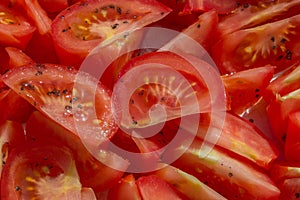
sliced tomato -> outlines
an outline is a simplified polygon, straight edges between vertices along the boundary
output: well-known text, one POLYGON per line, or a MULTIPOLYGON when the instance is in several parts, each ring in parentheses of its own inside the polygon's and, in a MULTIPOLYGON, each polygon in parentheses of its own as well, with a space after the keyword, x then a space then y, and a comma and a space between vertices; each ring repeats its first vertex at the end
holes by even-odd
POLYGON ((279 190, 271 180, 268 175, 263 172, 262 170, 247 162, 243 162, 243 160, 236 155, 228 152, 223 151, 206 143, 204 143, 200 140, 195 140, 191 146, 186 146, 184 144, 176 150, 183 153, 183 155, 173 163, 177 167, 192 175, 193 175, 226 198, 231 199, 278 199, 280 192, 279 190), (260 187, 260 191, 256 189, 260 187))
POLYGON ((290 114, 298 110, 300 110, 300 103, 299 105, 300 100, 299 96, 300 92, 300 88, 282 97, 278 96, 276 100, 272 101, 267 107, 267 114, 272 131, 275 137, 283 144, 286 140, 287 134, 288 120, 289 114, 290 114))
POLYGON ((0 19, 0 44, 4 46, 12 46, 24 49, 31 38, 36 28, 30 24, 30 23, 22 14, 22 12, 20 12, 14 9, 15 8, 10 8, 1 4, 0 5, 1 14, 0 19))
POLYGON ((2 172, 2 170, 7 161, 8 155, 12 149, 18 147, 16 146, 21 145, 24 143, 25 139, 24 130, 21 124, 17 122, 10 121, 6 121, 0 124, 0 149, 1 147, 0 156, 1 160, 0 171, 0 175, 2 172))
POLYGON ((167 200, 172 200, 187 199, 186 197, 181 194, 172 186, 166 182, 154 175, 147 175, 149 176, 140 177, 137 181, 136 183, 140 192, 141 195, 144 200, 158 200, 162 199, 167 200))
POLYGON ((114 187, 109 190, 107 199, 122 200, 141 200, 141 197, 138 190, 137 185, 136 185, 134 176, 131 174, 130 174, 120 180, 114 187))
POLYGON ((173 186, 179 191, 183 194, 190 199, 196 200, 207 199, 214 199, 223 200, 227 199, 225 198, 215 191, 210 188, 206 185, 193 176, 179 169, 169 165, 166 165, 165 167, 153 173, 156 175, 160 178, 173 186))
POLYGON ((113 118, 110 107, 110 94, 91 75, 84 73, 77 74, 77 71, 72 68, 59 65, 49 64, 33 64, 13 69, 4 75, 3 81, 16 92, 38 109, 63 126, 77 135, 83 133, 82 138, 87 144, 95 147, 108 138, 110 138, 117 130, 117 126, 113 118))
POLYGON ((221 35, 221 37, 236 31, 242 29, 253 27, 269 22, 278 20, 279 19, 283 19, 293 15, 298 12, 300 4, 300 0, 286 1, 260 0, 256 1, 251 1, 244 0, 240 1, 240 6, 229 15, 223 15, 222 19, 218 25, 218 30, 221 35))
POLYGON ((216 0, 212 1, 208 0, 187 0, 186 3, 185 7, 183 11, 188 13, 191 12, 208 11, 212 9, 215 9, 218 13, 223 14, 229 13, 235 9, 236 7, 237 9, 238 4, 236 0, 216 0))
POLYGON ((5 51, 5 48, 1 47, 0 48, 0 72, 1 76, 3 74, 11 68, 9 65, 9 57, 7 51, 5 51))
POLYGON ((33 64, 35 62, 32 59, 21 50, 17 48, 11 47, 6 47, 5 49, 9 56, 9 64, 11 68, 20 66, 29 64, 33 64))
MULTIPOLYGON (((92 187, 96 191, 102 191, 107 189, 111 187, 120 180, 124 173, 123 171, 119 171, 107 166, 99 161, 89 153, 85 147, 80 140, 80 138, 61 126, 50 119, 43 115, 39 112, 34 112, 29 119, 26 125, 26 132, 28 140, 38 143, 41 141, 47 141, 55 144, 58 146, 64 146, 70 148, 74 157, 82 185, 85 187, 92 187)), ((118 166, 118 160, 111 156, 111 162, 116 162, 111 166, 118 166)))
POLYGON ((280 187, 281 191, 280 200, 284 200, 288 199, 291 200, 295 200, 300 198, 300 178, 292 178, 290 179, 286 179, 280 187))
POLYGON ((194 54, 199 55, 200 52, 198 52, 194 49, 192 47, 190 48, 182 48, 190 41, 185 41, 188 39, 192 39, 197 42, 205 49, 209 51, 214 41, 212 38, 214 38, 214 36, 218 21, 218 16, 216 10, 211 10, 213 11, 206 12, 202 14, 198 17, 198 20, 196 20, 189 26, 182 31, 180 35, 176 37, 166 44, 162 49, 167 50, 172 50, 177 49, 186 53, 194 54), (185 38, 185 37, 189 37, 190 38, 185 38))
MULTIPOLYGON (((210 98, 210 93, 206 84, 201 74, 197 71, 197 67, 193 65, 183 57, 171 52, 153 52, 134 58, 125 65, 121 71, 119 77, 118 85, 115 85, 113 97, 117 109, 119 105, 124 110, 118 110, 114 113, 122 126, 127 127, 140 127, 147 126, 151 124, 159 123, 165 120, 162 114, 154 111, 157 107, 157 112, 163 106, 166 111, 166 119, 168 120, 189 114, 210 111, 210 104, 214 103, 210 98), (129 110, 127 114, 127 106, 129 110)), ((209 64, 195 57, 191 57, 191 60, 196 62, 197 64, 206 69, 211 67, 209 64)), ((219 101, 225 101, 220 96, 219 101)), ((216 88, 217 91, 221 88, 216 88)))
POLYGON ((49 33, 50 33, 51 25, 52 21, 48 16, 46 12, 40 5, 38 0, 16 0, 16 6, 20 6, 19 7, 24 9, 25 8, 27 14, 32 20, 37 28, 38 32, 42 35, 49 33))
POLYGON ((269 102, 276 99, 276 96, 281 95, 279 96, 284 96, 293 91, 300 88, 300 66, 299 62, 298 62, 293 65, 286 71, 282 74, 278 75, 278 76, 275 80, 271 82, 267 88, 265 95, 264 93, 264 98, 269 102))
POLYGON ((268 65, 276 66, 276 72, 281 71, 286 68, 297 62, 300 55, 299 48, 299 38, 296 36, 300 29, 300 14, 292 17, 259 26, 252 28, 240 30, 227 35, 214 45, 212 49, 212 55, 222 74, 240 71, 247 69, 268 65))
POLYGON ((72 199, 80 199, 81 185, 74 161, 68 149, 56 146, 43 144, 45 145, 29 146, 21 146, 12 150, 3 169, 3 175, 1 181, 1 199, 5 200, 12 199, 50 199, 52 198, 57 199, 61 198, 72 199))
POLYGON ((230 110, 237 114, 241 114, 246 111, 246 109, 252 106, 262 97, 274 74, 274 67, 270 66, 264 66, 266 67, 261 67, 253 69, 243 71, 229 75, 221 76, 224 83, 225 89, 230 99, 230 110))
POLYGON ((14 91, 10 89, 7 89, 7 90, 0 93, 1 96, 0 101, 0 106, 1 110, 0 117, 0 121, 10 120, 15 121, 22 123, 26 122, 30 115, 35 109, 33 106, 21 97, 14 91))
POLYGON ((298 162, 290 162, 282 161, 274 164, 270 170, 270 175, 275 182, 276 180, 276 183, 280 183, 281 184, 285 179, 296 178, 300 178, 300 163, 298 162))
MULTIPOLYGON (((89 0, 77 3, 60 13, 54 20, 52 26, 52 32, 54 41, 59 58, 62 63, 75 65, 79 66, 88 53, 103 41, 112 37, 117 34, 137 29, 149 24, 162 18, 170 12, 170 9, 154 0, 147 1, 143 0, 135 0, 125 1, 121 0, 115 1, 110 0, 102 1, 89 0)), ((118 51, 118 47, 114 47, 112 53, 118 51)))
POLYGON ((68 0, 39 0, 39 3, 43 9, 49 13, 54 13, 59 12, 67 8, 69 4, 68 5, 68 0))
MULTIPOLYGON (((209 123, 209 117, 202 115, 198 130, 197 136, 202 139, 206 139, 208 143, 209 142, 214 142, 214 138, 218 137, 216 144, 217 145, 230 151, 234 152, 264 168, 269 168, 273 162, 278 156, 278 151, 276 150, 275 145, 268 140, 265 136, 255 125, 239 116, 226 113, 224 123, 221 118, 217 118, 211 123, 209 123)), ((190 128, 188 127, 181 127, 187 130, 190 128)), ((195 123, 191 121, 190 124, 195 123)))
MULTIPOLYGON (((300 151, 300 133, 299 135, 300 129, 300 107, 299 110, 297 112, 291 113, 288 117, 286 137, 285 146, 285 155, 286 159, 294 161, 300 161, 299 153, 300 151)), ((300 102, 300 101, 298 101, 298 105, 300 102)))
POLYGON ((94 192, 91 188, 87 188, 85 187, 81 189, 81 200, 97 200, 96 196, 94 192))

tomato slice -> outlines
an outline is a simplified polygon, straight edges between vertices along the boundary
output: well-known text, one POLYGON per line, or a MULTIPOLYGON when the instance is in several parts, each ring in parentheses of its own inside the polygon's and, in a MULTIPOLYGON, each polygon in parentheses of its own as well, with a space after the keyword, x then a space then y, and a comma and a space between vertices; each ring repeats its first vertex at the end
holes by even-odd
MULTIPOLYGON (((195 63, 204 69, 209 70, 209 75, 214 74, 214 70, 212 69, 211 65, 204 61, 191 56, 189 61, 175 53, 162 51, 149 53, 135 58, 129 61, 123 68, 120 73, 119 80, 114 89, 113 99, 116 118, 122 127, 126 128, 133 127, 143 127, 190 114, 202 112, 209 112, 212 105, 219 101, 225 104, 225 95, 223 91, 223 96, 219 92, 221 89, 216 82, 214 88, 217 94, 211 94, 207 84, 204 80, 203 76, 191 62, 195 63), (165 109, 165 115, 160 112, 160 109, 165 109)), ((220 77, 215 75, 214 78, 220 77)), ((206 78, 209 76, 206 73, 206 78)))
POLYGON ((284 96, 293 91, 300 88, 300 66, 299 62, 297 62, 288 69, 288 70, 281 74, 279 74, 275 80, 271 82, 267 88, 265 95, 264 93, 264 98, 269 102, 277 99, 275 98, 279 96, 277 95, 284 96))
POLYGON ((0 44, 4 46, 12 46, 17 47, 23 49, 25 48, 32 36, 36 28, 30 24, 30 22, 21 14, 22 13, 17 11, 2 4, 0 4, 0 9, 1 13, 0 20, 0 44))
POLYGON ((32 59, 21 50, 17 48, 11 47, 6 47, 5 49, 9 56, 9 64, 11 68, 20 66, 23 65, 32 64, 35 62, 32 59))
POLYGON ((171 200, 188 199, 181 194, 172 186, 166 182, 154 175, 147 175, 149 176, 140 177, 137 181, 136 183, 143 199, 146 200, 161 200, 159 199, 171 200))
POLYGON ((292 17, 259 26, 252 28, 240 30, 224 36, 223 38, 212 47, 212 56, 214 59, 222 74, 240 71, 247 69, 268 65, 276 66, 276 72, 279 72, 297 62, 300 54, 299 51, 299 39, 297 35, 300 28, 300 14, 292 17))
POLYGON ((278 199, 280 192, 268 176, 260 169, 259 169, 247 162, 243 162, 242 159, 233 154, 221 150, 215 147, 213 148, 208 144, 196 139, 191 146, 184 146, 184 144, 175 151, 183 152, 183 155, 176 161, 171 165, 173 165, 196 177, 201 181, 222 195, 226 198, 231 199, 278 199), (256 189, 260 187, 260 191, 256 189))
POLYGON ((44 10, 48 12, 46 13, 56 13, 61 11, 67 8, 69 4, 68 5, 68 0, 39 0, 39 3, 44 10))
POLYGON ((227 199, 225 198, 215 191, 210 188, 206 185, 193 176, 181 170, 170 165, 166 165, 165 167, 153 173, 156 175, 160 178, 176 188, 179 191, 183 194, 190 199, 213 199, 223 200, 227 199))
POLYGON ((250 1, 241 1, 241 5, 232 13, 228 15, 224 15, 221 19, 218 25, 218 30, 221 35, 221 37, 236 31, 242 29, 253 27, 272 21, 275 21, 279 19, 287 18, 287 16, 295 14, 295 12, 290 12, 295 9, 297 14, 299 8, 300 2, 299 0, 291 1, 282 1, 264 0, 260 0, 253 5, 253 1, 249 2, 250 1))
POLYGON ((143 0, 134 0, 126 1, 122 0, 114 1, 110 0, 102 1, 88 0, 73 5, 59 14, 54 20, 52 26, 52 32, 55 45, 61 62, 65 64, 74 64, 79 65, 92 49, 94 49, 101 42, 119 33, 131 31, 135 30, 149 24, 162 18, 170 12, 170 9, 154 0, 147 1, 143 0))
POLYGON ((279 199, 282 200, 289 199, 291 200, 295 199, 295 200, 300 198, 300 178, 292 178, 290 179, 286 179, 280 187, 281 189, 281 194, 279 199))
MULTIPOLYGON (((80 138, 61 126, 44 115, 37 111, 36 111, 30 117, 26 124, 26 135, 29 141, 33 141, 38 143, 40 142, 47 141, 54 144, 58 146, 67 147, 72 150, 72 155, 74 157, 81 183, 82 183, 83 187, 90 187, 97 191, 102 191, 107 189, 111 187, 120 180, 124 173, 124 171, 119 171, 109 167, 105 165, 99 161, 89 153, 83 144, 80 140, 80 138)), ((118 160, 111 156, 111 162, 115 162, 113 166, 119 165, 118 160)))
POLYGON ((282 183, 285 179, 296 178, 300 178, 300 163, 298 162, 292 162, 282 161, 274 164, 270 170, 270 175, 274 181, 275 181, 278 183, 282 183))
POLYGON ((246 70, 236 73, 230 75, 222 76, 222 79, 224 83, 225 89, 230 99, 230 110, 237 114, 241 114, 246 111, 246 109, 254 105, 260 98, 264 94, 266 89, 274 75, 274 67, 270 66, 264 66, 266 67, 261 67, 253 69, 246 70))
MULTIPOLYGON (((255 163, 260 166, 265 168, 269 168, 274 160, 278 157, 278 152, 276 149, 274 144, 269 141, 261 131, 250 122, 236 115, 226 113, 224 124, 221 119, 215 118, 212 123, 209 123, 210 117, 202 114, 198 129, 197 136, 202 139, 212 143, 214 142, 214 138, 218 137, 216 144, 221 147, 233 152, 255 163)), ((189 123, 188 125, 181 128, 189 130, 189 123)), ((190 124, 194 123, 192 120, 190 124)), ((193 132, 187 131, 191 133, 193 132)))
POLYGON ((7 161, 8 155, 12 149, 17 147, 17 146, 22 144, 25 140, 24 134, 24 130, 21 124, 17 122, 11 121, 6 121, 0 124, 0 149, 1 147, 0 155, 2 159, 1 162, 2 163, 0 166, 0 175, 2 172, 2 170, 7 161))
POLYGON ((236 1, 237 0, 216 0, 212 1, 208 0, 187 0, 186 3, 185 7, 183 11, 188 13, 191 12, 208 11, 214 9, 217 11, 219 12, 217 13, 224 14, 229 13, 235 9, 238 5, 236 1))
POLYGON ((77 134, 83 130, 86 135, 84 140, 90 145, 96 143, 100 144, 104 140, 111 137, 117 130, 117 126, 113 118, 110 107, 110 95, 90 74, 82 73, 77 74, 77 71, 72 68, 59 65, 49 64, 34 64, 16 68, 15 68, 4 75, 3 81, 16 92, 39 110, 47 115, 55 121, 74 133, 77 134), (78 81, 76 88, 74 87, 75 81, 78 81), (97 143, 95 140, 97 137, 97 143))
POLYGON ((67 198, 80 199, 81 183, 80 183, 75 164, 71 154, 67 149, 61 147, 50 145, 44 145, 26 146, 23 147, 15 148, 9 155, 7 162, 3 170, 3 176, 1 180, 1 199, 50 199, 67 198))
POLYGON ((120 181, 114 187, 109 190, 107 199, 122 200, 141 200, 141 197, 138 190, 133 174, 129 174, 120 181))
MULTIPOLYGON (((285 155, 286 159, 294 161, 300 161, 299 155, 300 149, 300 138, 299 134, 300 128, 300 107, 297 112, 291 113, 288 117, 288 123, 286 135, 285 148, 285 155)), ((300 100, 298 100, 298 105, 300 102, 300 100)))

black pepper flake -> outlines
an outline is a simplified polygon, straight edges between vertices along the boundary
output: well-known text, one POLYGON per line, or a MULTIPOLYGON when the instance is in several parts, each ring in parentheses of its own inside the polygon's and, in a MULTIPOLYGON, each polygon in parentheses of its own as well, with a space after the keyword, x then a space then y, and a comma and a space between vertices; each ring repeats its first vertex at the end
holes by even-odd
POLYGON ((256 94, 257 93, 260 92, 260 89, 256 88, 258 89, 255 89, 256 94))
POLYGON ((72 106, 68 105, 66 105, 65 108, 67 110, 71 110, 72 108, 72 106))
POLYGON ((37 102, 35 100, 34 103, 33 103, 35 107, 37 104, 37 102))
POLYGON ((125 20, 124 22, 123 20, 123 24, 127 24, 129 22, 125 20))
POLYGON ((132 123, 133 125, 137 125, 139 123, 137 121, 133 120, 132 123))
POLYGON ((62 32, 66 32, 67 30, 68 29, 63 29, 62 32))
POLYGON ((300 198, 300 193, 298 192, 295 193, 295 198, 298 199, 300 198))
POLYGON ((274 45, 273 44, 272 49, 276 49, 276 45, 274 45))
POLYGON ((113 5, 109 5, 110 10, 111 9, 115 9, 115 6, 113 5))
POLYGON ((259 98, 260 96, 261 95, 257 94, 256 93, 255 98, 259 98))
POLYGON ((254 123, 254 119, 251 118, 250 117, 249 122, 254 123))
POLYGON ((16 186, 15 189, 17 191, 21 191, 21 190, 20 186, 16 186))
POLYGON ((201 26, 201 24, 199 24, 198 23, 197 28, 200 28, 201 26))
POLYGON ((22 83, 21 84, 21 90, 23 91, 25 88, 29 90, 34 90, 35 89, 34 85, 29 84, 31 83, 24 82, 22 83))
POLYGON ((165 13, 163 12, 161 12, 162 17, 165 13))
POLYGON ((248 8, 249 6, 248 2, 247 4, 246 2, 243 6, 244 8, 248 8))
POLYGON ((119 25, 120 24, 116 23, 112 25, 111 26, 112 29, 116 29, 119 25))
POLYGON ((6 163, 3 159, 2 161, 2 165, 5 165, 6 163))
POLYGON ((95 14, 99 13, 99 9, 97 7, 94 11, 95 14))
POLYGON ((43 74, 43 72, 41 71, 37 71, 37 74, 36 72, 35 76, 39 76, 43 74))
POLYGON ((231 177, 233 176, 233 173, 230 172, 229 174, 228 172, 228 176, 231 177))
POLYGON ((287 134, 285 133, 284 132, 281 138, 281 139, 284 143, 286 140, 287 134))
POLYGON ((292 60, 292 52, 289 50, 286 51, 286 57, 285 55, 286 60, 292 60))
POLYGON ((273 42, 275 42, 275 37, 273 35, 271 38, 272 43, 273 42))
POLYGON ((280 41, 280 43, 284 44, 287 40, 285 39, 287 38, 282 38, 280 41))
POLYGON ((118 14, 120 14, 121 16, 122 12, 122 9, 120 7, 116 7, 118 8, 116 9, 118 14))
POLYGON ((130 99, 130 104, 134 104, 134 100, 132 99, 130 99))
POLYGON ((144 94, 144 90, 142 90, 138 92, 139 97, 140 96, 143 96, 144 94))
POLYGON ((62 15, 58 18, 63 19, 66 17, 63 15, 62 15))
POLYGON ((35 66, 37 70, 46 69, 46 68, 45 64, 43 64, 37 63, 35 66))

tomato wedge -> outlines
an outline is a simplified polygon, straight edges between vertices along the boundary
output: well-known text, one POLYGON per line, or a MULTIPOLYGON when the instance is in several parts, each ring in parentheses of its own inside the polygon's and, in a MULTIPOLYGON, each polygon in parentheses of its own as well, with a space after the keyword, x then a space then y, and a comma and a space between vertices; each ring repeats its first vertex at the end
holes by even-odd
POLYGON ((214 59, 222 74, 240 71, 247 69, 268 65, 276 66, 276 72, 279 72, 297 62, 300 54, 299 49, 299 38, 297 35, 300 29, 300 15, 295 15, 295 16, 281 20, 251 28, 240 30, 224 36, 221 40, 214 45, 212 49, 212 56, 214 59))
MULTIPOLYGON (((78 2, 62 12, 54 19, 52 26, 52 32, 54 41, 59 58, 63 64, 80 65, 83 60, 88 54, 88 53, 103 41, 110 38, 116 34, 135 30, 147 25, 162 18, 170 12, 170 9, 154 0, 119 0, 115 1, 109 0, 102 1, 90 0, 78 2)), ((112 48, 116 51, 118 51, 117 47, 112 48)))
POLYGON ((237 0, 216 0, 212 1, 208 0, 187 0, 183 12, 189 13, 190 12, 208 11, 214 9, 219 13, 222 14, 230 13, 232 11, 236 8, 237 8, 238 4, 236 1, 237 0))
POLYGON ((0 44, 4 46, 12 46, 17 47, 22 49, 26 49, 25 48, 32 36, 36 28, 30 24, 30 22, 19 12, 2 4, 0 4, 0 8, 1 12, 0 17, 0 44))
POLYGON ((11 68, 16 67, 23 65, 32 64, 35 62, 21 50, 17 48, 11 47, 6 47, 5 49, 9 56, 9 64, 11 68))
POLYGON ((183 155, 173 164, 177 167, 192 175, 193 175, 226 198, 231 199, 274 199, 278 199, 280 192, 279 190, 267 175, 261 170, 256 168, 255 166, 243 161, 233 154, 228 153, 216 148, 210 148, 210 145, 197 139, 190 147, 186 148, 183 143, 182 147, 178 148, 177 151, 183 151, 183 155), (206 151, 207 147, 211 151, 206 151), (260 191, 256 189, 260 187, 260 191))
MULTIPOLYGON (((292 113, 288 116, 288 120, 287 124, 288 124, 286 133, 285 150, 285 156, 287 160, 298 161, 300 161, 299 155, 300 151, 300 138, 299 134, 300 128, 300 107, 296 112, 292 113)), ((300 103, 300 100, 297 102, 300 103)))
POLYGON ((45 145, 29 146, 25 146, 13 149, 8 157, 7 162, 3 170, 3 175, 1 181, 1 199, 5 200, 14 199, 48 199, 52 198, 56 199, 63 198, 67 198, 80 199, 81 185, 74 161, 68 149, 56 146, 45 145))

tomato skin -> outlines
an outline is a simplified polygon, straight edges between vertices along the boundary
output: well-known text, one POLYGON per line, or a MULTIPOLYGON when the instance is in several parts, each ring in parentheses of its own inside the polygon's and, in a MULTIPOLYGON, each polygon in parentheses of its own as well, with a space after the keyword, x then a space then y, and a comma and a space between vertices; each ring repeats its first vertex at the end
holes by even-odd
POLYGON ((189 13, 190 12, 208 11, 212 9, 215 9, 218 13, 223 14, 229 13, 235 9, 238 5, 236 1, 234 0, 216 0, 212 1, 206 0, 188 0, 184 8, 183 12, 189 13))
POLYGON ((9 56, 9 64, 11 68, 20 66, 34 63, 34 61, 21 50, 17 48, 11 47, 6 47, 5 49, 9 56))
POLYGON ((230 110, 237 114, 241 114, 246 111, 246 109, 253 105, 258 101, 260 97, 264 95, 266 89, 274 75, 274 67, 270 66, 264 66, 266 67, 261 67, 253 69, 246 70, 229 75, 222 76, 222 80, 223 80, 226 92, 230 99, 230 110))
POLYGON ((134 176, 131 173, 120 180, 114 187, 109 190, 107 199, 122 200, 141 200, 141 197, 138 190, 137 185, 136 185, 134 176))
POLYGON ((191 146, 190 145, 187 150, 183 145, 178 151, 183 151, 183 155, 172 164, 177 167, 192 175, 193 175, 226 198, 231 199, 278 199, 280 192, 279 190, 267 175, 266 173, 252 164, 227 151, 223 151, 215 146, 214 147, 209 144, 205 143, 198 139, 196 139, 191 146), (205 150, 209 147, 209 151, 205 150), (257 188, 261 188, 258 192, 257 188))
POLYGON ((80 140, 80 138, 53 121, 44 115, 37 111, 32 114, 27 123, 26 126, 27 139, 37 141, 49 141, 59 146, 64 146, 70 148, 74 157, 81 182, 84 187, 92 187, 96 191, 103 191, 111 187, 120 180, 124 173, 124 172, 113 169, 107 166, 94 158, 87 150, 80 140))
POLYGON ((147 200, 157 200, 161 199, 172 200, 187 199, 187 198, 174 189, 173 186, 172 186, 156 176, 157 175, 147 175, 149 176, 144 176, 139 178, 136 182, 137 185, 142 197, 142 199, 147 200))
MULTIPOLYGON (((120 0, 116 1, 108 0, 103 1, 91 0, 86 0, 88 1, 79 2, 71 6, 67 9, 63 11, 53 20, 52 27, 52 34, 58 56, 61 63, 71 65, 75 65, 79 66, 86 56, 98 45, 103 41, 110 38, 116 34, 123 32, 132 28, 141 28, 149 24, 162 18, 170 12, 170 9, 154 0, 134 0, 126 1, 120 0), (113 13, 109 13, 108 21, 105 13, 109 11, 113 13), (123 10, 129 10, 129 14, 124 14, 123 10), (129 23, 123 23, 123 20, 118 20, 120 17, 129 23), (120 27, 113 28, 116 22, 120 27), (112 8, 106 10, 109 5, 113 5, 112 8), (89 22, 88 24, 83 21, 87 18, 89 22), (93 26, 96 26, 96 32, 94 31, 93 26), (119 11, 115 8, 120 7, 119 11), (97 19, 92 18, 94 15, 97 19), (82 31, 82 27, 86 32, 82 31)), ((119 49, 114 48, 114 53, 119 49)))
POLYGON ((0 4, 0 10, 1 10, 5 13, 4 17, 1 17, 1 19, 4 18, 9 21, 0 23, 0 44, 4 46, 11 46, 16 47, 24 50, 36 29, 35 27, 31 25, 29 21, 22 15, 22 12, 19 12, 13 8, 9 8, 5 6, 2 4, 0 4))
MULTIPOLYGON (((285 157, 287 160, 296 161, 300 161, 299 155, 300 149, 300 137, 299 133, 300 129, 300 107, 297 112, 291 113, 288 117, 286 137, 284 152, 285 152, 285 157)), ((300 103, 300 100, 297 102, 300 103)))
POLYGON ((295 15, 295 16, 274 22, 252 28, 240 30, 226 35, 219 40, 212 48, 212 56, 214 59, 222 74, 225 74, 268 65, 276 66, 276 72, 282 71, 293 64, 297 62, 299 57, 298 38, 295 33, 299 31, 300 23, 300 15, 295 15), (285 37, 281 37, 283 31, 287 32, 285 37), (291 25, 294 28, 290 28, 291 25))
POLYGON ((39 0, 39 3, 43 9, 49 13, 53 13, 61 11, 67 8, 68 6, 68 0, 39 0))

